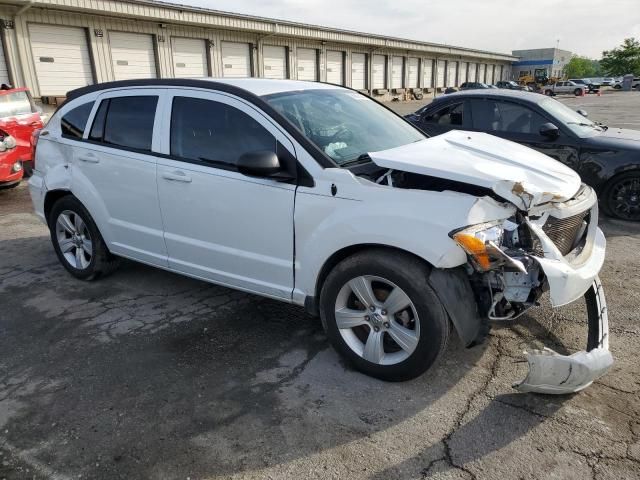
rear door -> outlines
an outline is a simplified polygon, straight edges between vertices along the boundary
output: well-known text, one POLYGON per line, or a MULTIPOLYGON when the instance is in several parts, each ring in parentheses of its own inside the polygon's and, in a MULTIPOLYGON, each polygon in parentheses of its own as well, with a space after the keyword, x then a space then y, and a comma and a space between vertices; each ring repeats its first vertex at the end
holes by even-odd
POLYGON ((295 151, 289 139, 267 117, 243 101, 224 94, 185 89, 174 89, 167 100, 162 131, 164 157, 158 160, 158 189, 170 266, 174 270, 240 289, 282 299, 290 299, 293 287, 293 216, 295 184, 245 176, 237 171, 236 162, 242 154, 253 151, 268 150, 276 152, 281 161, 291 163, 295 173, 295 151))
MULTIPOLYGON (((166 267, 166 250, 163 236, 156 181, 156 153, 158 146, 156 111, 165 90, 160 89, 129 89, 121 91, 113 91, 99 95, 92 109, 89 125, 83 134, 84 142, 76 144, 72 151, 72 175, 73 189, 81 191, 99 203, 92 208, 103 221, 104 236, 110 250, 114 253, 148 263, 166 267)), ((69 128, 69 134, 73 134, 73 128, 69 128)))

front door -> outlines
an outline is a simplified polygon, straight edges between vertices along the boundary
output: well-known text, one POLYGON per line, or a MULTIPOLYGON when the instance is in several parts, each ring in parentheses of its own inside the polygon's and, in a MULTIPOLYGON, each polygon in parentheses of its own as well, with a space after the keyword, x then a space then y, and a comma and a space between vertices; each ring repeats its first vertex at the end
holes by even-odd
POLYGON ((244 153, 265 150, 276 151, 280 157, 287 156, 295 162, 294 149, 287 137, 262 114, 246 103, 228 95, 177 88, 166 100, 163 157, 158 159, 157 181, 170 267, 175 270, 237 288, 277 298, 290 299, 293 287, 293 220, 295 185, 270 179, 247 177, 236 170, 236 161, 244 153))
POLYGON ((563 163, 576 171, 579 166, 578 162, 579 148, 575 140, 562 130, 557 138, 551 138, 540 135, 539 130, 542 125, 550 121, 529 106, 518 103, 487 98, 471 100, 471 105, 473 121, 473 129, 492 134, 505 139, 516 142, 537 150, 563 163))

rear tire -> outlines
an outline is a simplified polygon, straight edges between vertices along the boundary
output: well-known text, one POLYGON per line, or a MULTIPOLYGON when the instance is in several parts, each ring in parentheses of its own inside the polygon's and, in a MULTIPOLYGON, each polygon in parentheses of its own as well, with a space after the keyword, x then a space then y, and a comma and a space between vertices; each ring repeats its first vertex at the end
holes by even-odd
POLYGON ((429 269, 427 265, 409 254, 380 249, 358 253, 342 261, 329 274, 322 288, 320 296, 320 316, 329 340, 337 351, 358 370, 368 375, 387 381, 402 381, 414 378, 422 374, 434 364, 446 348, 450 330, 449 320, 444 308, 428 281, 429 269))
POLYGON ((601 202, 603 209, 609 216, 623 220, 640 221, 640 172, 629 172, 617 176, 610 180, 604 189, 601 202))
POLYGON ((52 207, 48 220, 51 238, 54 248, 59 260, 66 270, 78 279, 87 280, 93 280, 109 274, 115 270, 119 264, 119 259, 110 253, 94 221, 88 211, 77 198, 71 195, 67 195, 56 201, 52 207))

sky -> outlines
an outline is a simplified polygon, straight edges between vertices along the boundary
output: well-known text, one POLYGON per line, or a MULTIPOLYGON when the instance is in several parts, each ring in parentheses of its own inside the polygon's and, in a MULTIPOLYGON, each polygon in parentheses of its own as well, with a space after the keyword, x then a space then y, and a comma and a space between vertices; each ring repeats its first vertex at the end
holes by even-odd
POLYGON ((171 2, 251 15, 294 21, 358 31, 505 53, 518 49, 558 47, 579 55, 600 59, 603 50, 609 50, 621 44, 624 38, 634 36, 640 39, 640 0, 448 0, 405 0, 390 2, 371 0, 163 0, 171 2))

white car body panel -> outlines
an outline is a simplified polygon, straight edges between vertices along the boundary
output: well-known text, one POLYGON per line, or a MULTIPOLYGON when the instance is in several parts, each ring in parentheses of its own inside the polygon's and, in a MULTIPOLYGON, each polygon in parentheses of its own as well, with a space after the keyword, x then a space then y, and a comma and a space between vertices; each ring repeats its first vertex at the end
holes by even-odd
MULTIPOLYGON (((72 99, 57 112, 43 132, 37 148, 36 170, 29 183, 35 211, 44 220, 44 203, 47 192, 57 190, 70 191, 87 207, 112 253, 166 269, 246 291, 303 305, 308 297, 316 297, 317 277, 330 256, 352 246, 379 245, 405 250, 425 260, 435 268, 448 269, 468 264, 470 258, 449 235, 454 230, 487 222, 501 222, 514 216, 517 209, 537 217, 528 224, 540 239, 544 254, 535 258, 546 275, 554 306, 569 303, 583 294, 595 283, 604 258, 605 238, 597 226, 597 201, 591 188, 582 188, 578 174, 539 152, 486 134, 456 131, 392 149, 368 153, 374 163, 383 168, 439 178, 490 189, 505 201, 458 191, 396 188, 388 181, 373 182, 342 168, 322 168, 294 137, 251 102, 225 92, 172 85, 152 88, 132 87, 107 89, 72 99), (314 180, 314 186, 298 186, 269 179, 250 178, 236 171, 170 158, 170 104, 175 94, 224 102, 247 113, 268 130, 298 161, 314 180), (86 141, 99 102, 95 103, 81 141, 61 137, 59 117, 85 102, 123 95, 157 95, 159 99, 151 153, 130 152, 86 141), (564 219, 591 208, 591 219, 584 248, 573 256, 563 256, 541 228, 550 214, 564 219)), ((523 390, 556 393, 579 390, 605 372, 612 360, 605 352, 567 357, 545 352, 528 354, 532 371, 526 382, 518 384, 523 390), (575 368, 575 378, 559 389, 556 378, 575 368)), ((242 79, 215 79, 259 95, 306 89, 340 89, 331 85, 288 80, 242 79)), ((606 318, 602 312, 601 346, 606 351, 606 318)))
POLYGON ((578 190, 581 184, 580 178, 576 172, 536 150, 484 133, 453 130, 446 133, 417 142, 381 152, 368 152, 371 159, 378 165, 382 167, 438 177, 493 189, 496 193, 520 206, 526 208, 546 200, 562 201, 571 198, 578 190), (533 196, 532 203, 526 206, 521 205, 522 200, 520 196, 511 191, 518 183, 533 196))
MULTIPOLYGON (((167 249, 169 267, 176 271, 193 275, 218 283, 290 301, 293 287, 293 218, 295 186, 268 179, 250 178, 238 172, 166 158, 158 157, 157 187, 164 226, 164 237, 167 249)), ((169 111, 174 96, 183 96, 224 103, 240 110, 253 117, 294 155, 295 151, 293 144, 271 121, 241 100, 231 96, 190 89, 177 89, 165 95, 165 112, 169 111)), ((158 148, 161 153, 170 154, 170 122, 163 122, 159 136, 161 142, 158 148)))

